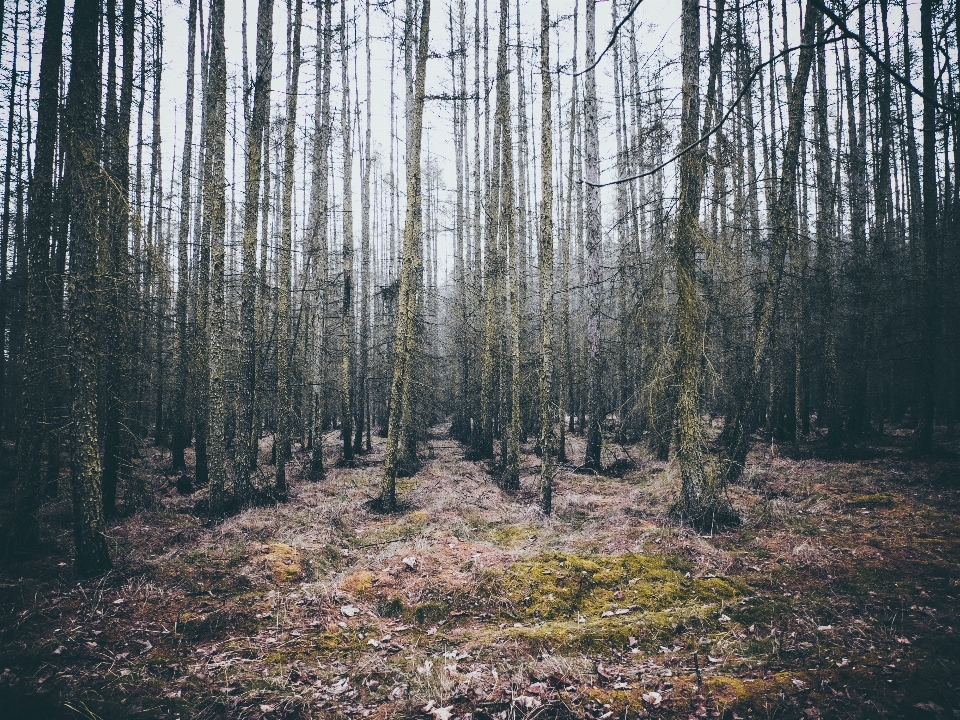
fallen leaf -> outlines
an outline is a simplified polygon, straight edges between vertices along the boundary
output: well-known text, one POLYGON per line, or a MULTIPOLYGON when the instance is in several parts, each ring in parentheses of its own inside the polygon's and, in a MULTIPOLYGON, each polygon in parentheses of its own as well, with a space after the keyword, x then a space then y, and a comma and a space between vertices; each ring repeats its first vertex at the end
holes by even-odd
POLYGON ((329 692, 334 695, 338 695, 349 689, 349 679, 345 677, 339 679, 336 684, 329 689, 329 692))
POLYGON ((514 698, 514 703, 521 705, 527 709, 538 707, 542 704, 540 700, 532 696, 524 695, 519 695, 514 698))
POLYGON ((657 707, 662 701, 662 696, 659 692, 651 691, 651 692, 642 694, 642 699, 646 702, 651 704, 657 707))
POLYGON ((367 645, 370 646, 377 648, 380 647, 380 642, 373 638, 371 638, 367 640, 367 645))
POLYGON ((624 690, 631 689, 631 687, 628 683, 622 682, 618 682, 613 684, 613 690, 624 690))
POLYGON ((357 607, 350 605, 345 606, 341 607, 341 612, 344 616, 348 617, 352 617, 361 611, 357 607))
POLYGON ((258 707, 260 707, 260 711, 263 713, 269 713, 273 711, 274 710, 274 706, 272 705, 262 704, 258 707))
POLYGON ((414 556, 410 556, 404 557, 401 561, 408 569, 412 570, 416 568, 417 558, 414 556))
POLYGON ((708 658, 709 662, 714 663, 720 663, 722 659, 711 656, 708 655, 708 658))

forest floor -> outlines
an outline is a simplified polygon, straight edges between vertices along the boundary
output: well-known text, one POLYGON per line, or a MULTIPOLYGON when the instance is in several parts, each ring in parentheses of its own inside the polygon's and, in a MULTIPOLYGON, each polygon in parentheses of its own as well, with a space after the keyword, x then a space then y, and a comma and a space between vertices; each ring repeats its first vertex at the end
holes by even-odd
MULTIPOLYGON (((826 460, 818 447, 805 446, 799 455, 768 446, 755 448, 744 479, 729 491, 742 524, 707 536, 682 528, 668 514, 678 483, 677 466, 652 460, 637 447, 609 446, 607 474, 582 473, 563 465, 556 475, 554 514, 545 519, 536 508, 537 456, 525 445, 522 491, 513 497, 497 490, 486 464, 465 460, 464 448, 440 427, 427 440, 423 468, 401 484, 406 510, 390 516, 372 512, 383 455, 383 440, 352 469, 331 467, 319 483, 305 480, 308 452, 294 453, 289 502, 250 509, 210 526, 198 512, 206 491, 180 496, 166 450, 147 447, 136 470, 154 499, 152 507, 112 522, 108 530, 116 569, 101 579, 79 582, 72 572, 69 497, 50 503, 43 555, 6 564, 0 575, 0 713, 6 718, 434 718, 730 718, 959 717, 960 709, 960 471, 956 443, 941 439, 942 455, 921 461, 909 457, 907 433, 886 435, 844 459, 826 460)), ((335 462, 336 433, 326 436, 327 463, 335 462)), ((571 438, 570 456, 582 457, 582 442, 571 438)), ((262 440, 262 460, 266 464, 270 440, 262 440)))

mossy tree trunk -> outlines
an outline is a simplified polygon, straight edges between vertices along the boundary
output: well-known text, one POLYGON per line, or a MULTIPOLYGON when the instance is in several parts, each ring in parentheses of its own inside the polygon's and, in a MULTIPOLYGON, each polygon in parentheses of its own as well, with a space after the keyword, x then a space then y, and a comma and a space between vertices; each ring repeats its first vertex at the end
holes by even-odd
POLYGON ((101 11, 100 0, 75 0, 71 35, 71 68, 64 138, 70 170, 71 221, 70 226, 70 334, 72 402, 71 431, 71 448, 75 543, 77 571, 84 576, 106 571, 111 566, 105 537, 102 491, 102 469, 98 439, 97 408, 97 340, 103 311, 98 305, 97 253, 101 244, 100 201, 103 183, 97 158, 100 99, 100 64, 98 50, 98 23, 101 11))
MULTIPOLYGON (((260 206, 261 179, 264 174, 263 151, 269 120, 273 51, 272 37, 273 3, 269 0, 260 0, 258 7, 256 52, 256 68, 253 80, 253 105, 246 133, 240 324, 240 362, 238 388, 237 449, 234 467, 234 496, 236 503, 241 505, 248 501, 251 493, 250 473, 257 463, 259 428, 256 421, 258 348, 257 343, 260 328, 257 322, 257 294, 258 278, 257 255, 258 225, 260 206)), ((249 92, 249 88, 245 88, 245 97, 249 92)))
POLYGON ((302 0, 296 0, 292 21, 292 41, 288 84, 286 96, 286 124, 284 134, 284 145, 281 243, 279 253, 276 347, 276 432, 275 437, 276 461, 275 491, 278 498, 285 499, 287 494, 286 465, 290 458, 290 418, 292 411, 289 392, 290 322, 291 309, 290 304, 293 231, 293 193, 296 119, 299 76, 301 61, 302 0))
POLYGON ((417 338, 415 331, 417 296, 422 281, 422 242, 421 149, 426 73, 429 45, 430 0, 423 0, 418 44, 414 90, 410 111, 410 127, 407 163, 407 202, 398 306, 398 318, 389 423, 380 499, 380 508, 387 513, 396 509, 396 482, 402 450, 407 444, 414 431, 414 363, 417 338))
POLYGON ((541 466, 540 473, 540 508, 545 515, 549 515, 552 508, 552 474, 555 439, 554 428, 556 420, 553 408, 553 352, 552 339, 554 319, 553 294, 553 267, 554 263, 553 244, 553 133, 551 107, 553 89, 550 68, 550 15, 549 0, 541 0, 540 61, 542 83, 541 92, 541 177, 542 187, 538 244, 539 304, 541 343, 541 356, 539 379, 541 466))
POLYGON ((209 394, 207 428, 207 444, 209 475, 209 512, 212 517, 220 517, 223 511, 226 474, 225 426, 226 362, 224 355, 225 323, 224 286, 225 254, 225 169, 226 103, 226 65, 224 40, 225 0, 210 0, 210 55, 206 95, 204 100, 208 167, 204 180, 204 210, 210 230, 210 273, 209 316, 206 330, 209 394))

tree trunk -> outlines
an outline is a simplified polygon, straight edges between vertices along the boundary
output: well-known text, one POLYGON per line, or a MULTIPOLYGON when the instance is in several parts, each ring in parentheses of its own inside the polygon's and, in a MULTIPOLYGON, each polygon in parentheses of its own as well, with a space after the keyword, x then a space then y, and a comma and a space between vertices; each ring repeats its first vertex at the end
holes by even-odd
POLYGON ((215 518, 221 517, 223 511, 226 474, 225 419, 226 364, 224 354, 225 329, 224 282, 225 256, 225 147, 226 125, 226 65, 224 41, 224 0, 210 0, 210 58, 204 103, 206 152, 208 167, 204 180, 204 205, 205 223, 210 229, 210 278, 209 315, 206 330, 209 392, 207 430, 207 445, 209 476, 209 514, 215 518))
POLYGON ((549 42, 550 16, 549 0, 541 0, 540 65, 542 82, 541 95, 541 183, 542 187, 538 252, 539 290, 539 306, 541 330, 541 359, 539 381, 540 407, 540 436, 541 458, 540 481, 540 509, 546 515, 550 515, 552 507, 552 465, 553 461, 555 414, 552 408, 553 360, 552 338, 554 313, 553 302, 553 146, 551 106, 553 89, 550 62, 549 42))
POLYGON ((599 182, 599 138, 595 70, 595 30, 596 0, 587 0, 586 19, 584 114, 584 137, 586 181, 586 235, 588 311, 586 339, 588 345, 587 380, 587 413, 589 421, 584 465, 595 470, 602 469, 602 426, 605 415, 601 349, 601 318, 603 298, 603 280, 601 263, 602 247, 602 226, 600 188, 595 185, 599 182))
POLYGON ((343 194, 342 215, 343 221, 342 256, 343 288, 341 314, 341 435, 343 451, 342 463, 349 466, 354 460, 352 432, 353 428, 354 394, 353 390, 355 321, 353 303, 353 225, 352 208, 353 192, 352 188, 353 164, 352 129, 348 64, 347 19, 345 3, 341 3, 340 33, 342 98, 341 111, 341 132, 343 139, 343 194))
POLYGON ((422 272, 421 148, 427 59, 429 47, 430 0, 423 0, 417 55, 415 83, 410 115, 410 129, 407 162, 407 204, 399 294, 396 345, 386 452, 379 504, 382 511, 389 512, 396 510, 396 481, 401 449, 405 447, 413 430, 413 363, 416 343, 415 320, 417 305, 416 295, 421 282, 417 274, 422 272))
POLYGON ((52 413, 50 389, 54 382, 56 370, 48 360, 53 342, 51 337, 56 319, 61 310, 54 294, 55 280, 51 263, 51 220, 53 213, 54 163, 58 132, 59 108, 59 80, 62 64, 63 25, 65 12, 63 0, 52 0, 47 3, 41 52, 34 165, 29 191, 29 211, 27 217, 27 258, 28 268, 24 341, 21 362, 20 431, 17 443, 20 460, 15 501, 15 523, 12 537, 20 546, 32 546, 36 541, 41 492, 41 455, 45 441, 51 438, 52 413))
POLYGON ((936 366, 940 316, 938 278, 937 195, 936 99, 937 83, 934 66, 933 9, 932 0, 921 0, 921 28, 923 91, 923 162, 922 169, 923 219, 922 231, 923 243, 923 307, 921 329, 920 386, 918 424, 915 434, 915 447, 918 453, 928 453, 933 447, 936 366))
POLYGON ((238 506, 248 502, 251 494, 250 473, 257 463, 259 429, 255 422, 255 409, 257 405, 257 363, 259 328, 256 320, 257 284, 257 249, 261 178, 264 172, 262 151, 269 133, 269 110, 272 74, 273 47, 272 40, 273 4, 270 0, 259 0, 258 7, 256 56, 256 72, 253 82, 253 105, 246 137, 246 149, 240 321, 241 351, 238 392, 237 449, 234 467, 234 498, 238 506))
POLYGON ((71 31, 71 69, 65 128, 68 164, 71 168, 70 190, 72 214, 70 228, 71 266, 70 319, 72 398, 72 478, 77 572, 83 576, 104 572, 111 566, 105 537, 102 492, 102 470, 98 443, 97 412, 97 335, 103 312, 97 302, 98 283, 96 257, 102 231, 98 223, 102 182, 96 157, 98 144, 98 120, 100 104, 100 69, 97 42, 101 8, 99 0, 76 0, 71 31))
POLYGON ((284 166, 281 243, 279 251, 279 283, 277 313, 277 329, 276 358, 277 368, 276 401, 277 425, 274 443, 277 449, 275 491, 278 498, 285 499, 287 494, 286 479, 286 463, 290 457, 290 433, 289 426, 292 410, 290 406, 288 357, 289 359, 291 265, 292 243, 292 205, 295 153, 295 138, 299 72, 301 63, 300 50, 302 19, 302 0, 296 0, 293 19, 290 71, 286 96, 287 112, 284 139, 284 166))
POLYGON ((185 470, 184 449, 189 444, 188 429, 189 423, 186 406, 188 369, 188 343, 187 304, 189 277, 188 244, 190 229, 191 186, 194 100, 197 5, 198 0, 190 0, 188 19, 188 33, 184 149, 181 164, 181 189, 178 235, 178 255, 175 334, 174 339, 174 392, 173 405, 174 425, 172 441, 172 470, 179 471, 185 470))

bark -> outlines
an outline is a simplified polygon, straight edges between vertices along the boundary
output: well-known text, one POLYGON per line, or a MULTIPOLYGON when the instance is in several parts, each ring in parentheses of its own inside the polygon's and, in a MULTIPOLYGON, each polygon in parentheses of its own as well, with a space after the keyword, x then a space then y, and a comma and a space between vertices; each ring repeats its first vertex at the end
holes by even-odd
MULTIPOLYGON (((520 334, 521 312, 520 265, 519 258, 522 239, 517 231, 516 200, 514 189, 514 168, 510 102, 510 83, 506 73, 508 32, 506 19, 509 12, 509 0, 501 0, 501 50, 504 56, 504 74, 502 92, 498 92, 497 114, 502 125, 501 151, 502 155, 500 210, 502 238, 499 245, 509 253, 509 288, 508 292, 509 308, 509 385, 505 381, 503 369, 501 382, 506 392, 502 402, 504 411, 509 400, 509 423, 505 438, 503 488, 512 492, 519 490, 520 459, 519 454, 521 426, 520 407, 520 334)), ((518 62, 517 75, 523 75, 518 62)))
POLYGON ((71 451, 75 541, 77 572, 82 575, 92 575, 108 570, 111 565, 106 544, 102 498, 102 470, 98 444, 97 411, 97 338, 101 312, 97 302, 97 278, 96 255, 101 242, 102 229, 98 223, 102 182, 97 157, 100 96, 100 69, 97 45, 97 26, 101 8, 99 0, 76 0, 71 33, 71 70, 64 129, 68 163, 71 168, 71 186, 70 265, 71 269, 70 316, 72 408, 71 427, 71 451))
MULTIPOLYGON (((6 346, 8 300, 10 279, 7 274, 11 220, 10 215, 11 183, 13 178, 12 165, 14 154, 13 148, 16 95, 18 84, 18 75, 17 66, 18 62, 19 18, 20 5, 18 0, 14 5, 13 24, 13 41, 6 135, 2 222, 0 229, 0 340, 0 416, 0 436, 2 438, 6 423, 6 392, 7 352, 2 351, 6 346)), ((0 34, 2 34, 2 24, 0 24, 0 34)))
POLYGON ((277 339, 276 432, 274 442, 277 450, 275 491, 279 499, 286 499, 286 464, 290 457, 290 404, 288 359, 290 355, 289 341, 290 325, 291 254, 293 241, 292 210, 295 151, 295 139, 298 86, 301 58, 302 0, 296 0, 293 19, 290 71, 287 89, 287 111, 284 138, 284 166, 281 241, 279 263, 279 281, 277 315, 277 339))
POLYGON ((365 37, 366 63, 366 132, 364 145, 363 172, 361 187, 361 249, 359 343, 356 392, 357 420, 354 441, 354 452, 363 452, 362 442, 365 423, 365 410, 367 403, 367 379, 368 375, 370 328, 369 324, 370 302, 370 177, 372 170, 372 104, 371 100, 372 86, 370 18, 370 0, 366 0, 365 7, 366 28, 365 37))
POLYGON ((188 19, 188 32, 184 148, 181 164, 181 190, 177 247, 178 253, 175 334, 174 339, 174 389, 173 406, 174 424, 172 442, 172 470, 179 471, 185 470, 184 449, 189 443, 188 430, 189 423, 186 405, 188 369, 188 341, 187 304, 189 277, 188 244, 190 229, 191 186, 194 100, 197 6, 198 0, 190 0, 188 19))
MULTIPOLYGON (((676 313, 677 351, 676 366, 678 393, 676 412, 677 424, 677 452, 682 478, 680 512, 698 528, 712 527, 717 509, 717 498, 712 496, 704 466, 704 445, 700 417, 700 393, 705 316, 697 275, 696 258, 702 232, 699 221, 699 208, 703 182, 702 157, 699 152, 689 152, 680 159, 680 196, 677 213, 674 258, 678 299, 676 313)), ((699 54, 700 26, 699 4, 694 0, 684 0, 681 19, 682 110, 680 146, 685 147, 698 139, 700 116, 699 54)))
POLYGON ((128 321, 127 278, 128 274, 127 249, 130 219, 129 208, 129 140, 132 104, 135 14, 135 0, 122 0, 122 66, 120 95, 116 121, 109 130, 112 136, 108 171, 111 178, 109 195, 110 221, 106 276, 109 305, 113 310, 104 326, 104 346, 105 356, 103 384, 105 391, 103 496, 105 515, 109 518, 116 514, 117 483, 122 468, 129 476, 131 448, 130 441, 121 437, 121 423, 130 391, 130 353, 128 321))
POLYGON ((935 408, 937 348, 940 320, 938 277, 938 246, 937 229, 938 223, 936 121, 935 101, 937 88, 934 66, 933 7, 932 0, 921 0, 921 33, 923 92, 923 152, 922 175, 923 208, 922 241, 923 250, 922 307, 920 350, 918 425, 915 434, 915 450, 920 453, 928 453, 933 446, 934 407, 935 408))
POLYGON ((272 36, 273 4, 270 0, 260 0, 258 7, 256 55, 256 72, 253 82, 253 104, 246 136, 246 149, 240 321, 241 348, 240 373, 238 385, 237 458, 234 468, 234 496, 237 504, 248 502, 251 493, 250 474, 257 461, 259 429, 254 420, 258 401, 257 384, 257 340, 260 336, 256 315, 258 275, 257 270, 257 249, 261 178, 264 174, 262 151, 266 142, 269 129, 269 110, 272 74, 273 44, 272 36))
POLYGON ((226 362, 224 357, 225 323, 224 288, 226 212, 225 203, 226 73, 226 65, 224 41, 225 0, 210 0, 210 58, 205 100, 206 150, 209 164, 204 180, 204 211, 210 230, 210 279, 209 314, 206 332, 209 392, 207 430, 207 445, 209 476, 209 514, 215 518, 220 517, 223 511, 226 474, 225 421, 226 362))
POLYGON ((596 185, 599 181, 599 138, 595 70, 595 28, 596 0, 586 0, 586 28, 585 61, 587 67, 584 84, 584 138, 586 183, 586 216, 585 221, 587 268, 586 284, 588 293, 586 342, 588 346, 587 377, 587 413, 589 420, 584 465, 595 470, 602 469, 602 424, 605 416, 601 348, 601 319, 603 296, 603 281, 601 264, 602 244, 601 203, 600 190, 596 185))
POLYGON ((347 34, 346 27, 347 18, 345 4, 342 2, 340 35, 342 100, 341 109, 341 132, 343 139, 343 195, 342 216, 343 220, 342 257, 343 287, 341 313, 341 376, 340 380, 342 460, 345 465, 351 465, 354 459, 352 431, 353 427, 354 397, 353 389, 355 320, 353 302, 353 236, 352 195, 353 157, 347 34))
MULTIPOLYGON (((313 164, 314 169, 311 206, 313 229, 309 234, 312 239, 314 252, 318 255, 317 281, 318 285, 318 311, 320 315, 320 341, 325 345, 327 340, 326 325, 328 268, 328 184, 329 170, 328 157, 330 142, 330 84, 332 59, 331 2, 324 2, 322 20, 318 9, 318 46, 322 45, 322 53, 318 52, 316 80, 318 96, 313 164)), ((318 391, 323 395, 318 399, 314 430, 314 443, 311 462, 311 472, 315 478, 323 474, 323 451, 322 434, 324 427, 326 400, 326 363, 324 346, 318 354, 319 372, 318 391)))
POLYGON ((421 282, 417 274, 422 274, 422 240, 421 171, 420 166, 427 55, 429 47, 430 0, 423 0, 417 54, 415 81, 410 116, 410 128, 407 164, 407 208, 404 231, 403 254, 399 289, 396 343, 389 424, 379 505, 382 511, 391 512, 397 508, 396 484, 399 468, 400 450, 406 446, 413 431, 413 366, 416 338, 414 325, 417 305, 416 295, 421 282))
POLYGON ((29 189, 29 211, 27 217, 27 259, 28 267, 24 342, 21 362, 20 431, 17 441, 19 460, 13 538, 22 546, 32 546, 36 540, 39 507, 42 494, 41 457, 45 441, 50 443, 54 411, 50 390, 56 379, 56 369, 49 360, 53 347, 52 332, 61 308, 55 299, 56 282, 51 261, 51 240, 54 186, 54 165, 59 125, 59 77, 62 65, 63 26, 65 13, 63 0, 51 0, 46 8, 40 66, 35 153, 32 177, 29 189))
POLYGON ((553 146, 551 105, 553 93, 549 46, 550 13, 549 0, 541 0, 540 57, 541 83, 541 182, 542 186, 538 251, 539 289, 539 307, 541 330, 541 358, 539 380, 540 408, 540 437, 541 457, 540 480, 540 509, 546 515, 550 515, 552 507, 552 467, 555 441, 554 434, 556 417, 552 407, 553 363, 552 337, 554 316, 553 299, 553 267, 554 263, 553 246, 554 235, 553 222, 553 146))

